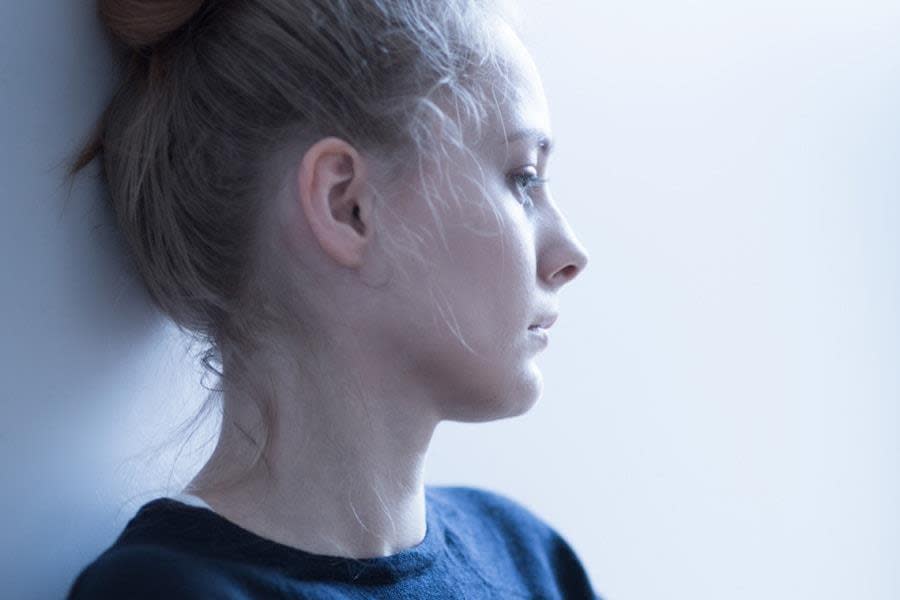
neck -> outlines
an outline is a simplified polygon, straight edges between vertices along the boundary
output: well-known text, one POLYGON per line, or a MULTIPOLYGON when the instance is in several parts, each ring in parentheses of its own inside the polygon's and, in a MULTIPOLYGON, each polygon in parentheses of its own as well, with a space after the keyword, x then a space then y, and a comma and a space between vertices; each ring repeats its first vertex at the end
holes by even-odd
MULTIPOLYGON (((277 542, 312 553, 359 558, 387 556, 419 544, 426 535, 424 476, 427 451, 437 421, 421 401, 405 403, 396 398, 422 399, 415 389, 399 389, 399 378, 371 378, 364 387, 313 385, 296 377, 280 378, 273 388, 277 411, 263 459, 253 466, 254 449, 245 433, 260 429, 251 400, 225 394, 222 432, 211 458, 184 490, 202 498, 219 514, 247 530, 277 542), (236 471, 242 474, 237 481, 224 487, 218 484, 229 479, 236 471), (354 388, 367 390, 365 397, 345 393, 354 388)), ((352 369, 362 378, 367 377, 364 369, 352 369)))

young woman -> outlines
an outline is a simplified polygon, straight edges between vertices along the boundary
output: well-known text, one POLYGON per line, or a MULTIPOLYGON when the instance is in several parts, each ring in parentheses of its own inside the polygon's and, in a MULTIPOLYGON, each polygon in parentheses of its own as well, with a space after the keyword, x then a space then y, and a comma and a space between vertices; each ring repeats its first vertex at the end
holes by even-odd
POLYGON ((112 546, 82 571, 70 590, 70 598, 597 598, 581 562, 558 532, 525 507, 500 493, 476 488, 425 485, 426 455, 435 427, 443 420, 479 422, 522 415, 539 399, 542 379, 533 359, 546 343, 546 330, 556 320, 560 289, 584 269, 589 259, 544 184, 551 145, 549 114, 537 69, 512 26, 510 10, 485 0, 101 0, 99 12, 128 59, 122 81, 100 121, 97 133, 73 163, 72 175, 99 156, 113 211, 135 264, 155 304, 180 327, 208 343, 203 363, 220 377, 222 431, 209 460, 181 494, 145 503, 112 546))

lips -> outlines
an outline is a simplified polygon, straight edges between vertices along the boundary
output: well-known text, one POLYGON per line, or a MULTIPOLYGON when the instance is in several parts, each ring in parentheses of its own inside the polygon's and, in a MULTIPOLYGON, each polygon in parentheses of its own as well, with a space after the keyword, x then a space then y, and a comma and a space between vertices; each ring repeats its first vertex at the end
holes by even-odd
POLYGON ((558 317, 558 314, 549 314, 551 315, 546 315, 539 318, 536 323, 532 324, 529 328, 530 330, 539 328, 542 329, 548 329, 554 324, 558 317))

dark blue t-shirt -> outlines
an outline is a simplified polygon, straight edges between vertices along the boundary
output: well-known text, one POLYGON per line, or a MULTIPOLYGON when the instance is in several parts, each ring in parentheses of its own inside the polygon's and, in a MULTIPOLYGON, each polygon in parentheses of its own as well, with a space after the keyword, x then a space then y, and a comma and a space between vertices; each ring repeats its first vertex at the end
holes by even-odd
POLYGON ((500 493, 464 486, 425 486, 427 533, 422 543, 391 556, 361 559, 312 554, 256 535, 206 508, 192 506, 170 498, 158 498, 143 505, 111 546, 81 572, 69 591, 68 600, 109 598, 150 599, 301 599, 388 598, 393 600, 431 598, 483 598, 599 600, 579 559, 562 536, 527 508, 500 493))

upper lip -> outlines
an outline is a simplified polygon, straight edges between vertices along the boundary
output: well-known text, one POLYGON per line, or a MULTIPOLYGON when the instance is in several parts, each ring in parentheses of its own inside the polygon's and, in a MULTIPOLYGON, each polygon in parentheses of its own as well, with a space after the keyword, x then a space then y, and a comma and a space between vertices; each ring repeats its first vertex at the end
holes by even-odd
POLYGON ((550 314, 540 317, 536 322, 532 324, 529 328, 533 328, 538 327, 545 329, 549 328, 557 320, 558 316, 557 314, 550 314))

